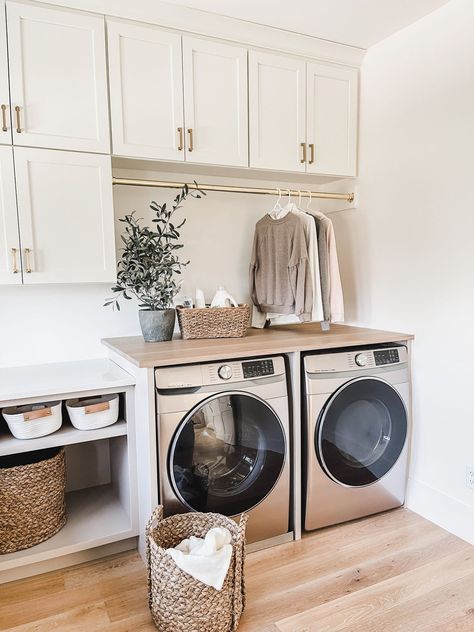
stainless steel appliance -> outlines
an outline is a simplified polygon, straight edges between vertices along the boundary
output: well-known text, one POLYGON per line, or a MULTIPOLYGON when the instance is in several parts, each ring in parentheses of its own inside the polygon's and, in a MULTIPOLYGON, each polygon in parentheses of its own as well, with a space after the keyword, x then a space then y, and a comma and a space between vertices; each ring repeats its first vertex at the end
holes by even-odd
POLYGON ((290 455, 289 411, 285 363, 282 356, 244 360, 179 366, 157 369, 155 375, 157 394, 159 453, 159 484, 161 501, 164 505, 166 515, 192 510, 217 512, 234 517, 245 511, 250 514, 247 530, 247 542, 258 542, 287 535, 290 530, 290 455))
POLYGON ((305 487, 304 528, 310 530, 346 521, 399 506, 404 503, 406 486, 409 430, 409 377, 407 348, 393 345, 376 348, 351 349, 305 355, 304 360, 304 477, 305 487))

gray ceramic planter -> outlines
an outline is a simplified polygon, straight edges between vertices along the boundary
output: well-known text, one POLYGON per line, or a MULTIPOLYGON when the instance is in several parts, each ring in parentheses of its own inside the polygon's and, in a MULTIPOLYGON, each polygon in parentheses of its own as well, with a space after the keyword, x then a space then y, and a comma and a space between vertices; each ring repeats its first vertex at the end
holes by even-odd
POLYGON ((139 310, 139 319, 142 331, 143 337, 146 342, 153 342, 168 341, 172 339, 175 322, 175 309, 169 308, 170 309, 156 310, 139 310))

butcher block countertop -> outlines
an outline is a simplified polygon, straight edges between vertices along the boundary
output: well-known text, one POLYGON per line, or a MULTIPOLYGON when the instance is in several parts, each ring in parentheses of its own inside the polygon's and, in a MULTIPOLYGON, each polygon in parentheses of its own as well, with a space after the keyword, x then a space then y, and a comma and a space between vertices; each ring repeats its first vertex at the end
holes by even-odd
POLYGON ((412 340, 414 336, 409 334, 341 325, 331 325, 330 331, 322 332, 319 322, 304 324, 275 326, 265 329, 249 329, 246 337, 240 338, 184 340, 178 337, 168 342, 146 343, 141 336, 109 338, 101 340, 104 345, 140 368, 147 368, 235 358, 242 358, 299 351, 318 350, 412 340))

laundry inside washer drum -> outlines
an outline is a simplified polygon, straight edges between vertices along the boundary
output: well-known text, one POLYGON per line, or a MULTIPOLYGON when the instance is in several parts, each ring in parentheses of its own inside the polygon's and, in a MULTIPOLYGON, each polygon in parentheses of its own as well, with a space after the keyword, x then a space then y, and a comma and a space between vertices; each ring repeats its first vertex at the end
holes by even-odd
POLYGON ((187 418, 178 430, 173 453, 171 455, 174 484, 183 501, 192 509, 199 511, 216 511, 229 515, 234 515, 260 502, 271 490, 275 482, 275 471, 280 472, 284 463, 284 442, 281 437, 275 438, 274 413, 259 399, 242 394, 231 394, 218 397, 203 403, 187 418))

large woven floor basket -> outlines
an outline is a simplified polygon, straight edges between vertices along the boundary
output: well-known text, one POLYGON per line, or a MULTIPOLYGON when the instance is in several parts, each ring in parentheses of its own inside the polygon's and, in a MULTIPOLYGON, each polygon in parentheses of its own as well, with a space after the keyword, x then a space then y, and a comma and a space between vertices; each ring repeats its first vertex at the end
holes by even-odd
POLYGON ((0 458, 0 555, 31 547, 51 537, 63 527, 66 521, 65 494, 66 472, 64 447, 50 449, 0 458))
POLYGON ((236 630, 245 605, 244 562, 245 528, 248 515, 242 514, 239 525, 229 518, 219 514, 209 513, 185 513, 163 519, 163 507, 158 505, 147 527, 148 583, 149 605, 154 622, 159 632, 231 632, 236 630), (222 590, 219 591, 197 580, 180 569, 164 549, 174 547, 189 536, 203 537, 212 527, 226 527, 232 535, 233 556, 222 590))

